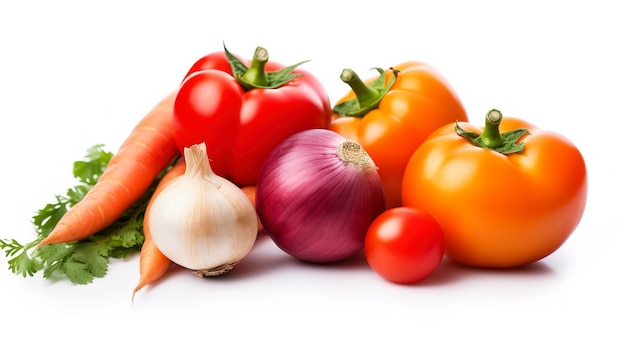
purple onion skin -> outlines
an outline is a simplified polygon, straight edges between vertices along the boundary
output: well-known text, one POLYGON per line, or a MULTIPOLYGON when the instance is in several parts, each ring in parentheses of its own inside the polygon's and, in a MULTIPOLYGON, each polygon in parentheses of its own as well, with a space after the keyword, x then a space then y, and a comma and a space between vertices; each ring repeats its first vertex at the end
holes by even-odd
POLYGON ((385 210, 385 199, 381 180, 376 169, 350 163, 344 163, 337 154, 337 146, 347 139, 333 131, 325 129, 311 129, 294 134, 275 147, 265 160, 261 168, 257 182, 256 204, 258 214, 265 231, 281 250, 301 260, 314 263, 328 263, 335 262, 348 258, 363 249, 366 231, 373 220, 385 210))

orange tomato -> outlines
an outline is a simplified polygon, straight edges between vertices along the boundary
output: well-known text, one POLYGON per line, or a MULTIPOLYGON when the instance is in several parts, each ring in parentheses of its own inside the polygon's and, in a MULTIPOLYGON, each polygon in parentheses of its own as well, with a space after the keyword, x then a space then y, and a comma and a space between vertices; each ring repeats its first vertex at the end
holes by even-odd
POLYGON ((469 266, 500 268, 520 266, 542 259, 557 250, 574 231, 582 217, 586 204, 588 180, 585 162, 579 150, 566 138, 556 133, 541 129, 525 121, 514 118, 502 118, 501 114, 489 111, 484 132, 477 137, 478 129, 468 124, 447 125, 434 132, 412 156, 407 166, 402 185, 403 205, 427 211, 438 221, 444 232, 447 257, 469 266), (529 132, 517 132, 511 143, 500 143, 502 148, 510 148, 510 154, 503 154, 483 144, 506 137, 504 131, 511 131, 525 127, 529 132), (473 136, 486 147, 477 146, 468 139, 473 136), (490 124, 489 118, 493 114, 501 120, 490 124))
POLYGON ((456 121, 467 122, 467 116, 460 99, 445 78, 432 67, 424 63, 412 61, 402 63, 383 72, 378 79, 372 79, 364 83, 355 74, 352 83, 346 81, 353 89, 339 100, 333 110, 333 116, 330 129, 349 139, 354 140, 361 144, 379 168, 379 173, 383 183, 388 208, 401 206, 401 185, 405 167, 413 152, 417 149, 430 133, 443 125, 456 121), (338 110, 339 106, 348 101, 357 99, 362 103, 356 106, 357 112, 344 112, 338 110), (378 80, 382 80, 379 87, 371 88, 378 80), (395 81, 387 88, 382 88, 391 81, 395 81))

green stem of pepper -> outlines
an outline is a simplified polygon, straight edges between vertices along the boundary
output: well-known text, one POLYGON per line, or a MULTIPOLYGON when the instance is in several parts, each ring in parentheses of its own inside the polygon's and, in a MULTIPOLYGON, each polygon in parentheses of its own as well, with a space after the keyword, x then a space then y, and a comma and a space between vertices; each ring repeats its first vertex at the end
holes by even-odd
POLYGON ((366 85, 355 72, 351 69, 344 69, 341 73, 340 77, 342 81, 349 85, 355 94, 359 104, 360 108, 367 108, 371 106, 378 101, 380 101, 380 92, 366 85))
POLYGON ((268 51, 264 48, 259 46, 256 49, 250 66, 247 70, 242 77, 245 82, 249 84, 253 85, 257 87, 263 87, 268 86, 268 82, 269 83, 267 74, 265 70, 265 66, 269 59, 268 51))
POLYGON ((397 78, 399 71, 391 68, 393 74, 387 82, 385 71, 381 68, 375 68, 379 75, 370 85, 366 85, 352 69, 344 69, 339 77, 351 87, 356 97, 337 104, 333 108, 333 112, 341 116, 347 116, 362 117, 372 110, 377 109, 383 98, 389 91, 397 78))
POLYGON ((278 88, 288 83, 294 79, 304 75, 300 73, 293 73, 298 66, 307 61, 304 61, 288 66, 282 68, 276 71, 264 71, 269 58, 268 51, 262 47, 257 47, 253 56, 251 66, 248 67, 234 55, 230 53, 224 44, 224 51, 230 65, 234 77, 245 91, 252 90, 258 88, 273 89, 278 88))
POLYGON ((524 142, 519 142, 523 137, 531 133, 525 128, 519 128, 501 134, 499 127, 503 117, 499 110, 493 109, 487 113, 485 120, 485 128, 481 134, 473 132, 467 131, 460 127, 458 122, 456 123, 455 130, 458 135, 469 141, 475 146, 492 150, 505 155, 517 153, 522 153, 524 149, 524 142))
POLYGON ((483 141, 485 147, 493 149, 498 148, 502 146, 504 141, 499 129, 500 124, 502 119, 502 113, 496 109, 491 109, 487 114, 485 120, 485 126, 482 134, 481 135, 482 143, 483 141))

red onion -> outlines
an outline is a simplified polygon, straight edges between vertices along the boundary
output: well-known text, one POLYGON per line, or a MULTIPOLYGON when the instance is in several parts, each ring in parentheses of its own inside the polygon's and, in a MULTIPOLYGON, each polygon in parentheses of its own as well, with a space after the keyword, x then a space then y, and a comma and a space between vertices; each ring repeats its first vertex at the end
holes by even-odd
POLYGON ((281 250, 301 260, 316 263, 330 263, 350 257, 360 251, 364 246, 365 234, 370 224, 385 208, 385 200, 381 180, 374 162, 358 143, 347 139, 337 133, 327 129, 310 129, 292 135, 273 149, 263 163, 257 181, 256 207, 259 218, 266 232, 281 250))

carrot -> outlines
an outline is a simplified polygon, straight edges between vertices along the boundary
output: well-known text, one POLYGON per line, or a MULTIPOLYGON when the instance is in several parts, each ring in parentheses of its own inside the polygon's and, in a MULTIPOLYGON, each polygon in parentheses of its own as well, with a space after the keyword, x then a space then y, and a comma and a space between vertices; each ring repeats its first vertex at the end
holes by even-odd
POLYGON ((147 191, 156 177, 178 154, 178 150, 173 135, 171 118, 173 106, 177 91, 173 91, 163 99, 137 124, 112 158, 98 181, 85 196, 82 200, 72 207, 68 211, 60 220, 50 234, 40 242, 37 246, 55 243, 61 243, 84 239, 112 224, 135 202, 147 191))
MULTIPOLYGON (((245 186, 240 189, 247 195, 247 196, 250 201, 251 201, 252 205, 256 207, 256 186, 245 186)), ((260 233, 263 229, 263 226, 257 214, 258 230, 260 233)))
POLYGON ((140 277, 139 282, 132 292, 132 299, 134 300, 135 294, 144 287, 155 282, 165 274, 171 264, 171 260, 164 255, 157 247, 152 239, 149 227, 149 217, 153 201, 172 180, 185 173, 185 163, 183 159, 180 159, 163 177, 160 181, 150 199, 145 210, 143 222, 144 242, 141 249, 139 263, 139 271, 140 277))

